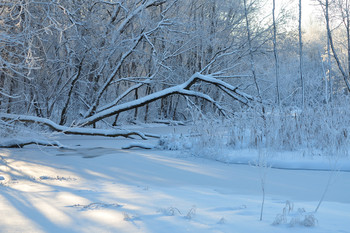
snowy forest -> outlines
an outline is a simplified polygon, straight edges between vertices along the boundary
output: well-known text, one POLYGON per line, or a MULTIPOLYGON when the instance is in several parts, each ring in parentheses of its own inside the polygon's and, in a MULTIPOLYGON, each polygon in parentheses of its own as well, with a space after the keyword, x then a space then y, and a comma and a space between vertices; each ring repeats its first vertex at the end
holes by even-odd
POLYGON ((0 232, 137 232, 260 232, 288 232, 297 225, 303 233, 313 226, 316 232, 348 232, 350 199, 350 146, 350 0, 0 0, 0 211, 9 213, 8 217, 0 217, 0 232), (293 201, 300 202, 301 208, 295 210, 293 201))
POLYGON ((35 116, 36 120, 22 119, 39 123, 51 121, 58 125, 101 128, 120 125, 126 121, 151 122, 155 120, 193 121, 194 112, 210 116, 216 115, 229 117, 253 107, 262 114, 277 109, 311 110, 328 108, 345 104, 349 89, 350 46, 349 31, 349 4, 346 0, 313 1, 315 23, 307 28, 302 23, 302 15, 297 10, 304 5, 299 1, 282 2, 277 9, 275 1, 219 1, 202 0, 180 1, 153 0, 143 1, 11 1, 1 0, 1 34, 0 49, 1 66, 0 95, 1 123, 3 127, 11 127, 9 121, 19 121, 18 117, 35 116))

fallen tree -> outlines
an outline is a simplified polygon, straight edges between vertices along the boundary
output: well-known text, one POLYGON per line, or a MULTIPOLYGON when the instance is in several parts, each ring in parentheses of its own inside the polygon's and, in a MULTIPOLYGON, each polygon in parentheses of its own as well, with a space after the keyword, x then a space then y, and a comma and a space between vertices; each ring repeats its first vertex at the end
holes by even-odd
POLYGON ((113 105, 98 112, 91 116, 81 120, 78 125, 91 125, 103 119, 126 111, 140 107, 160 99, 167 97, 171 95, 177 94, 185 96, 191 96, 200 98, 205 100, 211 103, 224 115, 226 115, 225 110, 221 107, 219 103, 213 99, 208 95, 198 91, 189 90, 195 83, 202 82, 211 84, 217 87, 224 92, 234 99, 241 103, 249 106, 252 101, 255 101, 255 98, 243 92, 236 87, 229 84, 210 75, 203 75, 199 73, 196 73, 187 81, 179 85, 162 90, 123 104, 113 105))
POLYGON ((68 127, 59 125, 52 121, 48 119, 39 117, 22 115, 10 114, 0 114, 0 118, 4 120, 9 120, 15 122, 23 122, 43 125, 48 126, 52 130, 57 132, 61 132, 65 134, 76 135, 98 136, 113 137, 122 137, 129 138, 133 136, 137 136, 145 140, 149 137, 153 137, 157 138, 157 135, 148 134, 144 134, 140 132, 136 131, 123 130, 117 129, 98 129, 90 128, 72 127, 68 127))
MULTIPOLYGON (((132 138, 135 136, 145 140, 149 137, 153 137, 157 138, 160 136, 149 134, 145 134, 141 132, 121 129, 102 129, 90 128, 89 126, 108 117, 143 106, 147 104, 174 94, 197 97, 212 103, 225 117, 226 111, 218 102, 208 95, 199 91, 195 91, 190 89, 195 83, 208 83, 214 85, 234 99, 245 105, 250 106, 251 102, 255 101, 255 98, 243 92, 236 87, 229 84, 210 75, 203 75, 199 73, 196 73, 187 81, 181 84, 171 87, 165 89, 125 103, 112 105, 112 104, 107 105, 108 107, 102 107, 102 110, 88 117, 75 121, 76 123, 72 126, 64 126, 56 123, 49 119, 40 117, 14 114, 0 113, 0 119, 10 124, 14 122, 20 122, 36 124, 47 126, 52 130, 57 132, 61 132, 65 134, 78 135, 103 136, 110 137, 119 137, 132 138)), ((32 143, 40 144, 41 143, 33 142, 32 143)), ((8 144, 10 148, 12 145, 8 144)), ((22 145, 28 144, 27 142, 22 145)))
POLYGON ((67 147, 56 141, 52 141, 40 139, 34 139, 29 138, 25 139, 12 139, 1 141, 0 142, 0 148, 21 148, 27 145, 33 145, 48 146, 52 146, 57 147, 63 149, 67 149, 67 147))

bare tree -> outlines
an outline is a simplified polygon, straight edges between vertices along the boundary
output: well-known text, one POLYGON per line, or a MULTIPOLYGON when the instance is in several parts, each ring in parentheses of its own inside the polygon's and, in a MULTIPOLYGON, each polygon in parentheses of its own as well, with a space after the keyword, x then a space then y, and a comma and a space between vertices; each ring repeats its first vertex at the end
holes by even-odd
MULTIPOLYGON (((350 11, 350 4, 349 0, 338 0, 337 4, 339 9, 341 13, 342 21, 346 31, 346 42, 347 50, 346 48, 347 54, 347 76, 347 80, 349 80, 350 76, 350 11)), ((348 90, 350 91, 349 87, 348 85, 348 90)))
MULTIPOLYGON (((33 52, 34 50, 33 38, 37 35, 37 31, 33 30, 29 27, 29 20, 30 16, 28 12, 28 2, 16 0, 13 1, 5 0, 0 2, 0 25, 1 29, 0 38, 0 108, 5 111, 11 112, 13 108, 13 100, 19 101, 22 94, 26 92, 28 82, 30 82, 29 74, 34 70, 38 68, 37 63, 38 59, 33 52), (20 91, 17 89, 23 89, 20 91)), ((22 101, 21 104, 25 104, 22 101)))
MULTIPOLYGON (((323 0, 318 0, 319 3, 323 9, 324 15, 326 22, 326 27, 329 44, 331 49, 338 68, 341 74, 346 85, 347 90, 350 91, 349 74, 350 76, 349 71, 347 73, 345 69, 344 69, 333 39, 333 35, 330 23, 330 16, 329 12, 330 6, 329 0, 321 1, 323 0)), ((350 18, 348 13, 347 13, 349 8, 348 1, 343 2, 345 1, 338 1, 337 8, 341 10, 342 16, 343 25, 345 26, 346 30, 347 38, 346 36, 347 42, 347 48, 346 48, 348 60, 348 71, 350 68, 349 58, 350 52, 350 42, 349 44, 350 38, 350 26, 349 22, 350 18)))
POLYGON ((302 30, 302 4, 301 0, 299 0, 299 25, 298 29, 299 33, 299 66, 300 78, 302 89, 302 107, 304 110, 305 106, 305 82, 303 74, 303 49, 302 30))
POLYGON ((259 86, 257 80, 255 67, 253 51, 252 44, 251 32, 250 27, 248 13, 249 11, 247 3, 247 0, 243 0, 244 4, 244 11, 246 23, 247 39, 248 41, 249 51, 251 70, 253 77, 255 85, 257 92, 257 94, 261 100, 261 95, 259 86))
POLYGON ((275 0, 273 0, 272 17, 273 15, 273 47, 275 63, 275 71, 276 85, 276 89, 277 103, 280 108, 281 106, 280 90, 279 79, 279 64, 277 46, 277 33, 276 20, 275 11, 276 9, 275 0))

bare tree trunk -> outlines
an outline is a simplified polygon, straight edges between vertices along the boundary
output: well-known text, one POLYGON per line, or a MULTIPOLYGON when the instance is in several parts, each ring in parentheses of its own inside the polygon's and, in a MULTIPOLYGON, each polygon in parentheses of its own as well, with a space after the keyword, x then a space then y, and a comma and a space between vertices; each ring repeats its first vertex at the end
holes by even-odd
POLYGON ((275 14, 275 0, 273 0, 273 8, 272 12, 273 16, 273 43, 274 51, 275 67, 276 85, 277 103, 278 105, 281 109, 281 103, 279 87, 279 64, 277 46, 277 32, 275 14))
POLYGON ((119 114, 116 114, 114 118, 114 120, 112 126, 117 126, 118 118, 119 118, 119 114))
POLYGON ((302 107, 304 110, 305 106, 305 81, 303 75, 303 50, 302 31, 302 5, 301 0, 299 0, 299 63, 300 77, 302 89, 302 107))
POLYGON ((9 84, 9 94, 7 106, 6 109, 7 107, 7 111, 5 112, 10 113, 11 113, 12 104, 12 100, 11 96, 13 95, 14 84, 14 80, 12 79, 10 79, 9 84))
MULTIPOLYGON (((342 75, 348 91, 350 91, 350 84, 348 80, 349 78, 349 71, 347 74, 345 71, 338 56, 334 46, 332 34, 330 26, 329 13, 329 0, 326 0, 325 9, 325 15, 326 21, 327 33, 329 40, 330 46, 332 50, 334 58, 340 71, 342 75)), ((321 1, 320 3, 322 4, 321 1)), ((348 50, 350 49, 349 47, 348 50)))
MULTIPOLYGON (((134 120, 136 121, 137 120, 138 112, 138 107, 136 107, 134 113, 134 120)), ((135 99, 136 101, 139 97, 138 93, 138 89, 135 89, 135 99)))
POLYGON ((176 113, 179 101, 180 97, 181 96, 177 96, 177 101, 176 101, 174 109, 173 114, 172 120, 177 120, 176 117, 176 113))
POLYGON ((6 96, 2 93, 4 89, 3 87, 4 87, 5 76, 3 72, 0 71, 0 109, 2 109, 3 98, 6 96))
POLYGON ((332 83, 332 75, 331 77, 332 69, 331 54, 330 47, 330 43, 328 33, 327 36, 327 50, 328 68, 328 79, 327 81, 327 76, 325 81, 326 87, 326 103, 328 103, 328 101, 332 102, 332 98, 333 93, 332 88, 333 90, 332 83), (329 96, 328 98, 328 94, 329 92, 329 96), (329 82, 329 87, 328 85, 329 82))
POLYGON ((107 80, 103 85, 98 91, 96 95, 96 97, 89 110, 86 112, 85 117, 89 117, 90 116, 94 113, 98 106, 101 98, 104 93, 111 83, 116 76, 127 57, 131 54, 138 45, 142 39, 144 35, 140 35, 136 40, 129 50, 123 54, 122 55, 116 66, 113 71, 110 75, 107 80))
POLYGON ((346 0, 345 5, 345 23, 347 35, 347 48, 348 64, 348 78, 350 78, 350 27, 349 29, 350 25, 349 6, 349 2, 350 1, 346 0))
POLYGON ((78 70, 74 78, 71 83, 67 99, 61 113, 60 123, 58 124, 63 125, 66 123, 67 117, 67 112, 70 102, 73 92, 74 87, 80 76, 81 75, 82 65, 83 60, 82 60, 78 67, 78 70))
MULTIPOLYGON (((147 122, 148 118, 149 108, 149 104, 146 104, 145 109, 144 123, 145 122, 147 122)), ((146 95, 149 95, 151 93, 151 89, 149 85, 147 85, 146 91, 146 95)))
POLYGON ((12 82, 10 77, 6 77, 6 75, 2 75, 1 78, 3 78, 2 83, 2 89, 4 92, 4 94, 2 96, 2 106, 0 106, 1 107, 9 113, 9 108, 8 108, 10 100, 11 93, 10 95, 9 91, 11 87, 11 82, 12 82))
POLYGON ((249 22, 248 15, 247 0, 244 0, 244 10, 246 22, 247 37, 248 41, 249 51, 251 67, 251 71, 253 76, 254 81, 257 91, 258 96, 261 100, 261 95, 259 86, 258 86, 256 74, 255 67, 253 51, 252 46, 251 34, 249 22))

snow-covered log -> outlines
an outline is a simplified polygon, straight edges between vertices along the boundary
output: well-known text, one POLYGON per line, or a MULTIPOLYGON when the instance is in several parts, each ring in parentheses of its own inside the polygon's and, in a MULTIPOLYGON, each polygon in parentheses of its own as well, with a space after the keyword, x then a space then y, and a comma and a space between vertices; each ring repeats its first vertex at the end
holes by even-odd
POLYGON ((36 144, 34 145, 47 146, 52 146, 62 148, 68 148, 56 141, 51 141, 40 139, 32 139, 26 138, 28 139, 16 139, 0 140, 0 148, 21 148, 27 145, 36 144))
MULTIPOLYGON (((59 125, 52 121, 48 119, 39 117, 31 116, 20 115, 10 114, 6 114, 2 113, 4 114, 0 114, 0 118, 4 120, 18 121, 23 122, 35 123, 47 126, 53 130, 59 132, 66 133, 64 134, 81 135, 99 136, 114 137, 122 137, 129 138, 133 136, 137 136, 145 140, 148 139, 146 135, 140 132, 136 131, 123 130, 113 129, 98 129, 90 128, 72 127, 68 127, 59 125)), ((155 135, 151 135, 149 136, 155 137, 155 135)))
POLYGON ((180 125, 184 126, 185 124, 185 123, 181 121, 169 120, 165 120, 157 119, 159 120, 154 120, 151 122, 156 123, 157 123, 169 125, 175 126, 180 125))
POLYGON ((134 148, 147 149, 153 149, 154 147, 153 145, 143 144, 137 143, 133 143, 131 144, 130 144, 126 146, 122 147, 122 149, 130 149, 134 148))

